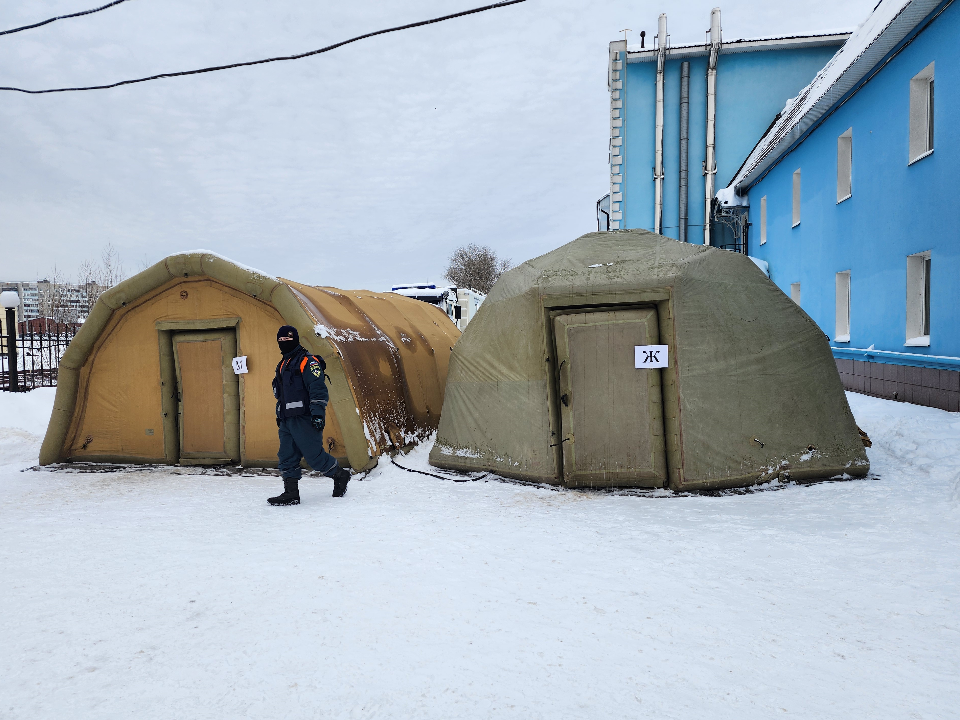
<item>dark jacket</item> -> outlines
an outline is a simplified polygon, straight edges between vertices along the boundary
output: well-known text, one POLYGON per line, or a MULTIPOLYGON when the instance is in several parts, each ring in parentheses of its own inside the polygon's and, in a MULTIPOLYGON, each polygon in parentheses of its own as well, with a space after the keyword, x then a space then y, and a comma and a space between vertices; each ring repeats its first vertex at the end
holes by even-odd
POLYGON ((323 359, 306 353, 301 345, 284 355, 277 367, 273 385, 274 396, 277 400, 276 412, 278 419, 305 415, 316 416, 324 416, 329 397, 324 378, 325 366, 323 359))

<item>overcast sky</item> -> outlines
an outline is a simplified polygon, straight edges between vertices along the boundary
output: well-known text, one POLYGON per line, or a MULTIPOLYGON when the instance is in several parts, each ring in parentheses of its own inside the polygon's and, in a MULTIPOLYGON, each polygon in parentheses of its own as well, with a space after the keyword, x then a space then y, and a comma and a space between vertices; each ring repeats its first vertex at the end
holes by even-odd
MULTIPOLYGON (((275 275, 313 284, 380 290, 400 281, 441 280, 446 259, 458 244, 484 243, 518 264, 596 228, 595 201, 608 190, 607 150, 609 99, 606 89, 607 43, 631 27, 630 43, 655 35, 657 15, 667 12, 672 44, 702 42, 714 1, 530 0, 523 4, 357 43, 314 58, 92 92, 35 96, 0 92, 0 280, 35 279, 57 267, 69 275, 110 242, 119 250, 128 274, 177 251, 205 248, 275 275)), ((97 84, 145 75, 311 50, 361 33, 475 7, 484 0, 349 0, 131 0, 100 13, 0 38, 0 85, 34 88, 97 84)), ((802 3, 739 0, 722 6, 724 39, 853 29, 866 17, 877 0, 808 0, 802 3)), ((0 30, 99 5, 106 0, 8 0, 0 5, 0 30)))

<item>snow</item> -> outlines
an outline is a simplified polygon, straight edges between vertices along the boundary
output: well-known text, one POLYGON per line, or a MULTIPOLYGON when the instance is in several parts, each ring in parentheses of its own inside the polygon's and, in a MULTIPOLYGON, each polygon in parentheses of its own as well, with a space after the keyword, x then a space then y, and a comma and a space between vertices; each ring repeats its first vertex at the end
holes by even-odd
POLYGON ((729 186, 719 190, 716 194, 717 199, 721 205, 728 206, 734 206, 749 207, 749 197, 745 195, 743 196, 737 195, 733 186, 729 186))
POLYGON ((439 445, 437 448, 441 454, 458 457, 475 458, 480 458, 481 454, 477 451, 461 448, 455 448, 444 445, 439 445))
MULTIPOLYGON (((12 393, 8 392, 0 392, 0 431, 10 429, 17 429, 43 437, 51 414, 56 392, 56 387, 43 387, 27 392, 12 393)), ((3 463, 4 456, 0 453, 0 463, 3 463)))
MULTIPOLYGON (((820 29, 817 33, 801 35, 786 35, 747 37, 722 42, 722 48, 736 50, 739 45, 755 43, 776 43, 777 41, 788 40, 821 38, 836 35, 848 34, 852 32, 851 27, 838 27, 834 29, 820 29)), ((703 55, 708 54, 708 46, 703 42, 695 44, 668 45, 669 50, 674 54, 698 51, 703 55)), ((628 44, 628 51, 632 53, 640 52, 649 53, 656 53, 658 48, 643 46, 639 42, 628 44)))
POLYGON ((436 289, 436 284, 428 282, 422 282, 418 283, 403 283, 394 285, 391 287, 391 291, 395 291, 403 289, 436 289))
POLYGON ((189 250, 174 252, 170 256, 182 255, 199 254, 208 256, 225 261, 247 271, 260 276, 266 280, 280 281, 279 279, 262 271, 234 260, 226 257, 216 252, 204 249, 189 250))
POLYGON ((451 288, 437 288, 409 287, 407 288, 395 288, 390 292, 400 295, 417 299, 428 299, 432 302, 438 303, 449 296, 451 288))
POLYGON ((751 261, 769 278, 769 263, 766 261, 756 257, 748 256, 751 261))
MULTIPOLYGON (((953 716, 960 696, 960 414, 849 394, 858 423, 873 439, 870 479, 704 496, 566 491, 499 481, 458 482, 404 472, 386 461, 337 500, 327 479, 304 479, 300 507, 270 508, 264 499, 281 488, 278 478, 252 473, 240 477, 192 468, 142 468, 102 474, 24 469, 35 461, 53 392, 42 390, 23 395, 0 394, 0 561, 5 579, 0 599, 0 714, 5 718, 121 717, 422 718, 885 718, 953 716)), ((428 442, 399 462, 427 473, 428 442)))
POLYGON ((328 327, 321 323, 317 323, 314 327, 315 334, 322 338, 329 338, 339 342, 350 342, 373 341, 382 340, 382 337, 372 338, 365 337, 355 330, 349 329, 336 329, 328 327))
POLYGON ((35 464, 39 454, 39 446, 49 421, 57 388, 38 388, 28 392, 18 393, 0 392, 0 467, 10 463, 19 464, 35 464))

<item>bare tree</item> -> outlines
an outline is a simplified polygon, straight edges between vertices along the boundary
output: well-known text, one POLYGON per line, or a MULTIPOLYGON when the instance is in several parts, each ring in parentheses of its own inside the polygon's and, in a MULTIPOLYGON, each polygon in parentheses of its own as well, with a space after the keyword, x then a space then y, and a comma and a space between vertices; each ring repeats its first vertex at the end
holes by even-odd
POLYGON ((79 314, 78 299, 75 286, 71 284, 68 278, 55 266, 49 278, 38 282, 40 306, 40 315, 56 323, 72 323, 77 322, 79 314))
POLYGON ((456 249, 449 259, 448 267, 445 273, 445 278, 459 288, 468 288, 484 294, 488 293, 498 278, 511 267, 511 260, 498 258, 497 254, 489 246, 480 246, 472 243, 456 249))
POLYGON ((79 273, 80 281, 80 289, 83 295, 83 303, 85 307, 85 314, 89 314, 100 295, 123 280, 124 276, 122 261, 118 252, 111 244, 107 244, 103 250, 99 262, 87 260, 81 264, 79 273))

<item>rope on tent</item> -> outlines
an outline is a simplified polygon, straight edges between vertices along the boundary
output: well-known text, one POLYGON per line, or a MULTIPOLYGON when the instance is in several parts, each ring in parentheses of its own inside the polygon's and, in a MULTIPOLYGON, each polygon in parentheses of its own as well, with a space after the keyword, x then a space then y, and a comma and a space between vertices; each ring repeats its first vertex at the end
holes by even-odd
POLYGON ((449 476, 444 476, 428 472, 405 467, 397 463, 391 456, 391 463, 397 467, 408 472, 420 474, 443 480, 452 480, 455 482, 466 482, 475 481, 486 477, 490 473, 485 473, 477 477, 469 478, 460 478, 449 476))

